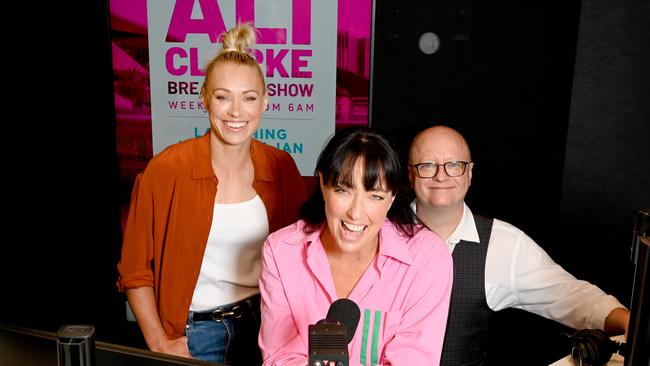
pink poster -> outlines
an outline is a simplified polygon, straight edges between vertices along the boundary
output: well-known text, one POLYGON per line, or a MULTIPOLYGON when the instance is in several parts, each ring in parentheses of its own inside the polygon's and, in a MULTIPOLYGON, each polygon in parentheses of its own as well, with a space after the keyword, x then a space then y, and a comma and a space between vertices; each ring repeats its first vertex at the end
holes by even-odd
MULTIPOLYGON (((112 52, 113 59, 116 120, 116 137, 123 197, 122 206, 126 209, 128 205, 128 197, 135 175, 143 170, 155 151, 152 135, 152 106, 149 50, 148 21, 147 0, 110 0, 112 52)), ((335 128, 339 129, 354 125, 368 125, 368 107, 370 64, 370 44, 372 0, 339 0, 337 12, 336 65, 336 77, 335 128)), ((302 175, 311 175, 308 171, 302 175)))

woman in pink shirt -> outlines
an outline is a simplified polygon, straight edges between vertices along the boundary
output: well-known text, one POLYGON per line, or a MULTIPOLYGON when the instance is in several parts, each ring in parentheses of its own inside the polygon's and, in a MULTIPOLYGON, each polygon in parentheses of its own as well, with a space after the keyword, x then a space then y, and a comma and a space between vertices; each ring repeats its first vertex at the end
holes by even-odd
POLYGON ((334 135, 320 155, 316 168, 320 183, 310 200, 302 207, 299 221, 270 235, 264 244, 260 290, 262 297, 262 321, 259 339, 265 365, 308 365, 308 326, 324 318, 331 304, 339 298, 346 298, 358 304, 362 316, 348 347, 350 365, 439 365, 449 306, 453 267, 452 258, 441 239, 427 229, 413 223, 417 221, 408 205, 408 178, 401 158, 385 137, 370 129, 345 129, 334 135))

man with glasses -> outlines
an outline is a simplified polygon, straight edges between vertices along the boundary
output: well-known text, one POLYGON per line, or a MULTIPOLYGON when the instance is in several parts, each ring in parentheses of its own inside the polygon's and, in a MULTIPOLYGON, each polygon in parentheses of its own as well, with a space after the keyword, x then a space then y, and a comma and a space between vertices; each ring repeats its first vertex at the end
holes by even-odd
POLYGON ((464 201, 472 178, 473 164, 467 142, 457 131, 445 126, 434 126, 419 133, 411 144, 409 162, 411 183, 416 196, 412 206, 420 220, 444 240, 452 252, 454 260, 454 279, 449 316, 440 365, 483 365, 486 359, 489 334, 494 312, 508 308, 518 308, 552 319, 575 329, 592 328, 604 329, 610 335, 621 334, 627 331, 629 312, 617 299, 585 281, 578 280, 554 262, 535 242, 519 229, 505 222, 474 215, 464 201))

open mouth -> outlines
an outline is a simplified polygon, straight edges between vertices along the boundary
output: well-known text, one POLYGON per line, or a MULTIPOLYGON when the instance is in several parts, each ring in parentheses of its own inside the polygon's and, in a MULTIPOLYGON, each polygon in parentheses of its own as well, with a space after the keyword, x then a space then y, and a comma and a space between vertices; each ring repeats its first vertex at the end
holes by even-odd
POLYGON ((354 235, 360 235, 367 227, 367 225, 356 225, 343 221, 341 221, 344 230, 354 235))
POLYGON ((242 129, 242 128, 246 126, 247 122, 248 121, 222 121, 225 126, 231 129, 236 130, 242 129))

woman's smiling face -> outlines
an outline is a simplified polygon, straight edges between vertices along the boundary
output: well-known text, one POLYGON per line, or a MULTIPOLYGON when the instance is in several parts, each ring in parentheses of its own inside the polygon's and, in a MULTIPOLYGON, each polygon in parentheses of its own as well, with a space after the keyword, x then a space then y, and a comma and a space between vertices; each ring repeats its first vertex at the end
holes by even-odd
POLYGON ((268 96, 264 89, 263 83, 253 66, 225 62, 215 66, 210 74, 204 93, 204 103, 208 111, 212 131, 221 142, 230 145, 238 145, 249 141, 252 135, 259 126, 262 113, 266 108, 268 101, 268 96))
POLYGON ((327 228, 339 251, 347 253, 361 252, 365 249, 376 247, 378 240, 378 233, 386 218, 395 196, 385 186, 379 179, 376 186, 368 190, 364 187, 364 165, 362 159, 357 159, 353 167, 351 184, 344 184, 340 182, 332 186, 326 186, 321 176, 320 183, 325 205, 325 212, 327 228))

